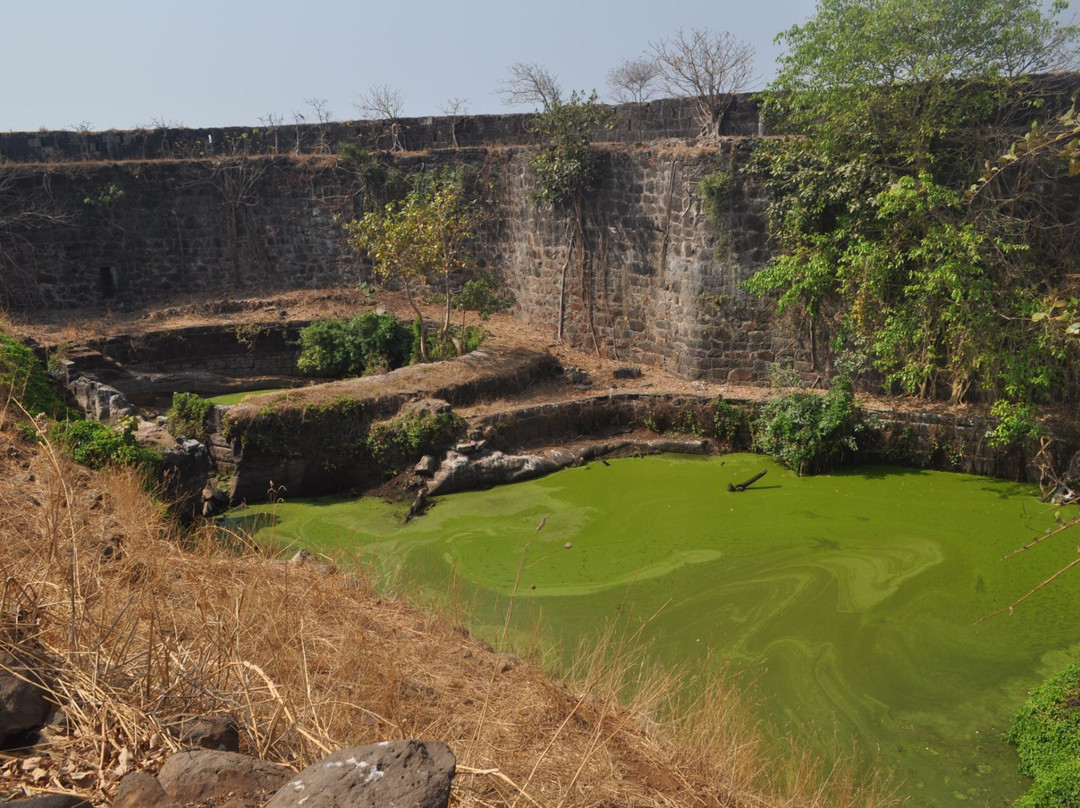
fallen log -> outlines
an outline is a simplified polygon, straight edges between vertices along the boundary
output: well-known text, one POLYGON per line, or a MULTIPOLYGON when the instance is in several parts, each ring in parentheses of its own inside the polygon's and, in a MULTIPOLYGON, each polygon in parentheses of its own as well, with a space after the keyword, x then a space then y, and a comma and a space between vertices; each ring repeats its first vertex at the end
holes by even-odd
POLYGON ((741 492, 760 479, 767 473, 767 469, 763 469, 763 470, 744 482, 739 484, 728 484, 727 489, 730 492, 741 492))

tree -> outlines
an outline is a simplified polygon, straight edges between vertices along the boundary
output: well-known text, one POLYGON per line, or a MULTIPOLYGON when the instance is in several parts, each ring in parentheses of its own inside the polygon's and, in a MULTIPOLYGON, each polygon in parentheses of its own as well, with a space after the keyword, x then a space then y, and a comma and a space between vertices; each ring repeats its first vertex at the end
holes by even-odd
POLYGON ((386 121, 390 124, 391 150, 396 151, 404 148, 401 138, 401 131, 400 120, 404 105, 404 95, 402 91, 389 85, 373 85, 367 92, 362 94, 359 99, 354 105, 357 110, 368 119, 386 121))
POLYGON ((651 98, 653 88, 660 76, 660 68, 655 58, 637 58, 627 60, 608 73, 608 83, 613 99, 620 103, 643 103, 651 98))
POLYGON ((345 227, 350 245, 358 252, 366 255, 371 259, 375 273, 384 281, 400 282, 417 320, 421 358, 427 362, 428 356, 422 312, 417 297, 423 286, 438 279, 443 286, 446 302, 443 332, 449 332, 454 275, 474 267, 473 239, 482 222, 477 204, 467 198, 463 181, 459 175, 439 174, 417 183, 402 201, 388 203, 381 211, 370 211, 360 219, 348 222, 345 227))
MULTIPOLYGON (((595 131, 613 125, 613 111, 599 103, 595 91, 587 96, 582 92, 574 91, 565 103, 557 99, 543 112, 537 115, 531 125, 546 145, 528 162, 536 180, 536 188, 532 193, 533 198, 567 215, 568 255, 561 274, 559 295, 558 338, 562 340, 565 315, 567 273, 571 258, 576 253, 584 296, 586 287, 587 253, 585 247, 585 200, 595 189, 601 177, 603 164, 600 153, 591 142, 595 131)), ((590 298, 585 305, 592 325, 592 306, 590 298)))
POLYGON ((1021 200, 983 200, 973 205, 967 192, 988 155, 997 154, 1019 116, 1031 113, 1032 88, 1023 71, 1050 68, 1076 40, 1077 29, 1057 22, 1062 6, 1045 11, 1036 0, 819 0, 815 17, 777 38, 788 47, 776 79, 762 96, 771 122, 784 137, 769 139, 755 152, 754 167, 763 175, 774 200, 770 213, 779 254, 747 284, 753 291, 777 296, 779 309, 802 309, 812 321, 827 320, 844 351, 871 359, 887 389, 934 397, 947 390, 954 402, 973 395, 1028 400, 1076 379, 1067 355, 1052 348, 1030 329, 1031 306, 1055 274, 1043 264, 1048 247, 1016 224, 1031 212, 1021 200))
POLYGON ((508 78, 501 82, 498 92, 506 105, 535 104, 543 111, 550 111, 555 105, 562 102, 562 90, 556 76, 544 67, 535 63, 517 62, 510 67, 508 78))
POLYGON ((753 78, 753 47, 727 32, 715 33, 705 29, 691 29, 688 33, 680 29, 673 36, 650 44, 663 90, 670 95, 691 97, 695 102, 701 129, 699 136, 703 141, 714 142, 718 139, 724 118, 736 94, 747 89, 753 78))
POLYGON ((468 99, 460 97, 453 97, 440 107, 441 112, 450 119, 451 135, 453 145, 455 149, 458 148, 457 133, 457 124, 468 114, 468 99))

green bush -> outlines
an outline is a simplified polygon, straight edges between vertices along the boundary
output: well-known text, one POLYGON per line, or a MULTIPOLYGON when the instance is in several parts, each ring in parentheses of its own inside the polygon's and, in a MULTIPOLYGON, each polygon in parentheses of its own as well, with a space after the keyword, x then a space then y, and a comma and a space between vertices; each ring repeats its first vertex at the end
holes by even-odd
POLYGON ((208 443, 210 434, 209 425, 209 418, 214 406, 212 402, 193 393, 175 393, 172 400, 172 411, 169 418, 168 431, 175 437, 184 436, 195 439, 203 443, 208 443))
POLYGON ((1020 772, 1036 779, 1030 789, 1016 804, 1019 808, 1074 808, 1080 804, 1080 665, 1074 665, 1061 672, 1031 693, 1027 701, 1014 718, 1005 740, 1016 746, 1020 761, 1020 772))
POLYGON ((735 189, 735 179, 731 172, 724 171, 718 171, 706 175, 702 180, 698 188, 702 199, 702 208, 713 224, 718 227, 723 227, 725 215, 730 205, 730 201, 735 189))
POLYGON ((753 445, 756 450, 770 455, 782 465, 797 471, 800 475, 822 473, 840 464, 847 453, 857 451, 856 435, 863 429, 860 409, 855 401, 852 383, 845 377, 835 377, 826 395, 820 395, 804 390, 797 390, 777 396, 766 403, 753 425, 753 445))
POLYGON ((9 396, 33 417, 42 412, 52 418, 66 418, 72 415, 71 410, 58 397, 41 364, 28 347, 7 335, 0 333, 0 391, 6 401, 9 396))
POLYGON ((330 320, 313 323, 302 330, 300 336, 301 353, 297 362, 300 372, 312 374, 341 376, 380 372, 397 368, 409 363, 413 350, 414 332, 392 315, 370 312, 349 320, 330 320))
POLYGON ((465 423, 461 418, 450 412, 409 414, 389 421, 373 424, 368 434, 367 445, 373 459, 391 476, 399 474, 426 454, 440 454, 456 442, 464 431, 465 423))
POLYGON ((746 410, 740 406, 732 404, 722 399, 718 399, 711 406, 713 434, 716 439, 730 445, 734 443, 739 431, 748 425, 748 419, 746 410))
POLYGON ((57 423, 53 430, 53 435, 76 462, 94 469, 100 469, 115 465, 131 465, 151 471, 160 463, 160 458, 154 451, 139 444, 135 435, 136 421, 132 418, 116 429, 95 421, 83 420, 57 423))
POLYGON ((1013 402, 1005 400, 998 400, 991 405, 991 416, 998 419, 996 426, 987 433, 989 445, 994 448, 1001 449, 1011 448, 1027 438, 1037 438, 1045 435, 1045 430, 1038 421, 1038 409, 1034 404, 1013 402))

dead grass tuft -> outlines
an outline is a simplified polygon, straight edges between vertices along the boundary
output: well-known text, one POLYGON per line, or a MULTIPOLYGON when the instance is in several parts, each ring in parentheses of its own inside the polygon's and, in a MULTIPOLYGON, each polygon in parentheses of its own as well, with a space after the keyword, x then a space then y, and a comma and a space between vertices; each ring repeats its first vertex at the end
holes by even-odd
POLYGON ((285 562, 261 556, 237 537, 231 552, 207 528, 181 535, 128 472, 99 474, 74 466, 51 447, 27 441, 9 427, 0 432, 0 649, 34 660, 51 682, 52 697, 66 715, 66 725, 46 744, 0 762, 7 795, 72 791, 103 805, 111 800, 121 776, 133 768, 155 769, 178 744, 165 727, 179 714, 230 714, 241 725, 241 751, 300 768, 343 746, 403 737, 442 739, 454 750, 460 765, 451 800, 455 806, 858 806, 888 804, 874 789, 859 789, 847 774, 800 764, 795 777, 779 778, 738 698, 718 675, 688 705, 680 702, 681 676, 645 664, 639 645, 616 629, 577 656, 565 684, 551 681, 537 668, 498 654, 454 625, 461 617, 424 615, 368 588, 361 565, 285 562))

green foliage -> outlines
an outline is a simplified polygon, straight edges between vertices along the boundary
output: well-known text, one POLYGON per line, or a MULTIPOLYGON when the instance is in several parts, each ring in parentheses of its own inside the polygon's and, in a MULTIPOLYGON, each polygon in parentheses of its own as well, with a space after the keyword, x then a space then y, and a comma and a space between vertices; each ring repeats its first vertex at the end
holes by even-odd
POLYGON ((729 171, 718 171, 706 175, 702 180, 699 187, 703 210, 716 227, 721 228, 725 227, 725 215, 730 207, 731 198, 735 190, 735 176, 729 171))
POLYGON ((753 425, 753 445, 756 450, 770 455, 778 462, 802 475, 823 473, 842 463, 846 455, 858 451, 857 436, 863 429, 861 411, 856 402, 850 381, 844 377, 835 377, 827 394, 821 395, 804 390, 794 390, 774 397, 765 404, 753 425))
POLYGON ((1045 435, 1045 430, 1038 420, 1038 411, 1035 405, 999 400, 991 405, 991 416, 999 419, 997 425, 987 433, 989 445, 994 448, 1005 449, 1016 445, 1028 438, 1037 438, 1045 435))
POLYGON ((711 405, 712 417, 712 429, 714 437, 725 444, 733 445, 740 431, 750 425, 746 409, 738 405, 732 404, 722 399, 718 399, 711 405))
POLYGON ((500 295, 498 282, 494 276, 489 273, 483 273, 474 278, 467 280, 460 291, 453 296, 453 306, 462 312, 462 325, 464 326, 465 313, 473 310, 482 321, 487 321, 493 314, 507 310, 516 302, 512 294, 500 295))
POLYGON ((131 465, 150 471, 160 465, 160 458, 153 450, 139 444, 135 435, 137 421, 130 417, 116 429, 95 421, 83 420, 57 423, 53 430, 53 435, 76 462, 94 469, 100 469, 118 465, 131 465))
MULTIPOLYGON (((450 319, 451 284, 453 277, 474 267, 474 236, 482 224, 481 212, 475 199, 469 197, 462 174, 451 172, 431 175, 416 183, 402 201, 389 203, 380 211, 370 211, 360 219, 345 223, 349 244, 359 253, 370 257, 375 274, 385 282, 400 282, 418 319, 423 317, 415 296, 424 285, 440 280, 447 305, 443 331, 448 330, 450 319)), ((425 334, 420 329, 418 345, 421 359, 427 361, 425 334)))
POLYGON ((305 327, 300 334, 301 351, 297 364, 302 373, 341 376, 387 371, 407 364, 412 354, 414 338, 411 329, 399 322, 393 315, 370 312, 348 320, 332 320, 316 322, 305 327))
POLYGON ((405 197, 408 191, 408 182, 405 176, 400 170, 362 148, 358 144, 345 142, 338 145, 339 164, 355 176, 366 206, 371 207, 387 204, 405 197))
POLYGON ((209 428, 209 419, 214 406, 212 402, 192 393, 174 393, 172 401, 171 413, 169 417, 168 432, 175 437, 185 436, 199 441, 205 444, 209 442, 210 433, 209 428))
POLYGON ((1050 67, 1076 42, 1077 29, 1057 23, 1061 5, 1046 10, 1035 0, 819 0, 815 17, 778 37, 789 49, 764 98, 774 128, 789 136, 764 140, 752 159, 774 200, 769 214, 780 249, 775 259, 746 285, 754 292, 776 296, 780 309, 799 307, 812 317, 838 311, 842 329, 863 347, 888 389, 934 397, 947 392, 958 402, 971 393, 1029 401, 1073 376, 1076 354, 1049 342, 1031 326, 1030 314, 1048 278, 1067 275, 1075 260, 1021 221, 1031 210, 1020 205, 996 206, 988 198, 975 205, 967 191, 1007 131, 998 126, 1029 104, 1023 73, 1050 67))
POLYGON ((529 167, 536 179, 536 189, 531 193, 536 200, 557 207, 580 203, 594 190, 602 175, 603 165, 599 151, 591 144, 592 133, 598 129, 612 127, 614 120, 614 111, 599 103, 595 92, 587 96, 582 92, 574 91, 566 102, 557 98, 533 120, 532 130, 541 137, 546 146, 529 161, 529 167))
POLYGON ((0 391, 6 400, 9 396, 32 416, 44 413, 51 418, 71 418, 72 412, 59 398, 38 360, 29 347, 7 335, 0 333, 0 391))
POLYGON ((83 201, 85 205, 92 207, 103 207, 108 206, 122 198, 125 192, 115 184, 109 184, 102 187, 96 196, 86 196, 83 201))
POLYGON ((1080 803, 1080 666, 1071 666, 1031 693, 1026 703, 1016 715, 1005 739, 1016 747, 1020 758, 1020 772, 1036 779, 1028 791, 1015 805, 1019 808, 1072 808, 1080 803))
POLYGON ((399 474, 426 454, 440 454, 454 444, 464 432, 465 422, 458 416, 448 411, 439 413, 412 413, 389 421, 373 424, 368 435, 367 446, 373 458, 389 477, 399 474))
POLYGON ((643 425, 657 434, 669 434, 688 435, 696 437, 706 437, 711 425, 702 411, 702 407, 695 402, 675 400, 660 397, 649 400, 647 412, 642 419, 643 425))

